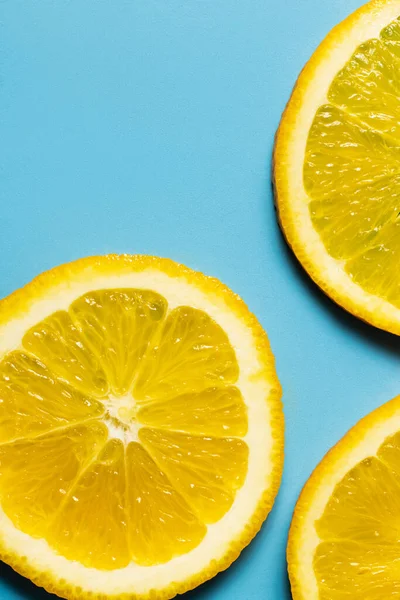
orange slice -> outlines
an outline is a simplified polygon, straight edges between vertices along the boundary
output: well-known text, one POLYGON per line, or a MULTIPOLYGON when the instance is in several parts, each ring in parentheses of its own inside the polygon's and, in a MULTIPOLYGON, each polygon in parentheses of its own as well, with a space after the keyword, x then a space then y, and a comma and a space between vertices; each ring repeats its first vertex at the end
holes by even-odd
POLYGON ((400 334, 400 218, 400 202, 398 192, 400 168, 399 154, 400 126, 399 78, 400 68, 400 0, 376 0, 367 4, 334 29, 317 50, 300 75, 279 127, 276 140, 274 163, 276 199, 281 225, 288 242, 305 269, 318 285, 334 300, 351 313, 380 328, 400 334))
POLYGON ((288 549, 289 570, 294 600, 380 600, 398 597, 400 588, 398 550, 400 525, 398 508, 400 501, 400 396, 363 418, 328 454, 327 454, 308 481, 298 501, 291 526, 288 549))
POLYGON ((280 389, 266 335, 243 303, 221 283, 167 260, 146 257, 110 256, 82 260, 47 272, 0 304, 0 558, 49 591, 66 598, 170 598, 193 587, 228 567, 259 529, 273 503, 281 475, 283 447, 280 389))

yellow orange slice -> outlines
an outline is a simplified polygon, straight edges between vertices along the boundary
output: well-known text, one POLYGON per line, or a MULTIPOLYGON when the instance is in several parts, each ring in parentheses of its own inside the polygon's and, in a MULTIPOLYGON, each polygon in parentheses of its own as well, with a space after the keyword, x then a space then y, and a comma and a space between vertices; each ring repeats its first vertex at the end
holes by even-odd
POLYGON ((400 63, 400 0, 373 0, 333 29, 301 73, 285 112, 277 134, 274 159, 274 171, 277 207, 282 228, 289 244, 308 273, 329 296, 350 312, 376 326, 400 334, 400 235, 399 167, 400 119, 399 83, 400 63))
POLYGON ((145 257, 111 256, 86 259, 49 271, 0 303, 0 558, 41 586, 66 598, 170 598, 207 580, 232 562, 260 528, 273 503, 281 475, 283 450, 280 389, 266 335, 242 302, 221 283, 167 260, 145 257))
POLYGON ((378 600, 396 598, 400 592, 398 543, 400 527, 399 515, 400 491, 400 397, 397 397, 360 421, 325 457, 309 479, 298 501, 291 526, 288 549, 289 570, 294 600, 378 600))

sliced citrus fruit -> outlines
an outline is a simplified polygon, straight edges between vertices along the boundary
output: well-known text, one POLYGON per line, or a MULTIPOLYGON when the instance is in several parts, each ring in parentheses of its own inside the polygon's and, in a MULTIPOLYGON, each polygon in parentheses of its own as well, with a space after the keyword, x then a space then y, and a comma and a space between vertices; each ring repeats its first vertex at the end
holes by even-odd
POLYGON ((376 410, 360 421, 324 458, 305 485, 296 507, 290 531, 288 549, 289 572, 294 600, 380 600, 400 597, 399 554, 400 520, 399 516, 400 490, 400 396, 376 410))
POLYGON ((376 326, 400 334, 400 198, 398 192, 400 177, 400 78, 400 0, 377 0, 367 4, 334 29, 317 50, 300 75, 283 117, 277 134, 274 157, 274 177, 279 218, 286 239, 307 272, 328 295, 350 312, 376 326))
POLYGON ((267 337, 241 300, 219 282, 167 260, 148 257, 108 256, 85 259, 47 272, 0 303, 0 558, 37 584, 62 597, 111 599, 170 598, 199 584, 229 566, 258 531, 272 505, 280 481, 283 452, 283 425, 279 386, 267 337))

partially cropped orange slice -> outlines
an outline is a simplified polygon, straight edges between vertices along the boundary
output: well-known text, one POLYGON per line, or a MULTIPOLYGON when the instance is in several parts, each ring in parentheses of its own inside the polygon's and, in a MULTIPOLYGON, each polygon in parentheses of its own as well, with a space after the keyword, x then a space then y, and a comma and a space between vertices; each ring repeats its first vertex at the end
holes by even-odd
POLYGON ((400 488, 400 396, 363 418, 325 457, 308 480, 297 503, 290 531, 288 550, 289 570, 294 600, 391 600, 400 596, 399 560, 400 520, 399 516, 400 488))
POLYGON ((373 0, 332 30, 302 71, 282 119, 276 138, 274 169, 277 205, 283 232, 302 265, 318 285, 336 302, 355 315, 380 328, 400 335, 400 195, 400 0, 373 0))
POLYGON ((242 302, 222 284, 173 262, 149 257, 109 256, 81 260, 46 273, 0 303, 0 558, 41 586, 66 598, 170 598, 205 581, 230 564, 259 529, 273 503, 281 475, 283 449, 280 389, 266 335, 242 302))

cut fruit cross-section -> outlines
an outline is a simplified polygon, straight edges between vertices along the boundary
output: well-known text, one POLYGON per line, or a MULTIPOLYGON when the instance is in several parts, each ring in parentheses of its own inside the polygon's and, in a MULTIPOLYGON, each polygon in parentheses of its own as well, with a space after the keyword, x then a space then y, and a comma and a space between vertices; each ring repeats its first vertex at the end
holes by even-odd
POLYGON ((334 29, 317 50, 300 75, 277 132, 274 159, 274 176, 278 213, 284 235, 306 271, 329 296, 351 313, 380 328, 400 335, 400 195, 400 0, 374 0, 363 7, 334 29))
POLYGON ((400 517, 399 513, 400 497, 400 397, 397 397, 360 421, 325 457, 307 482, 297 504, 290 531, 288 550, 289 570, 294 600, 379 600, 400 597, 399 557, 400 517))
POLYGON ((242 302, 222 284, 172 262, 149 257, 111 256, 80 260, 43 275, 1 303, 0 338, 0 558, 49 591, 66 598, 170 598, 201 583, 228 566, 257 532, 273 504, 282 469, 282 420, 279 385, 266 335, 242 302))

